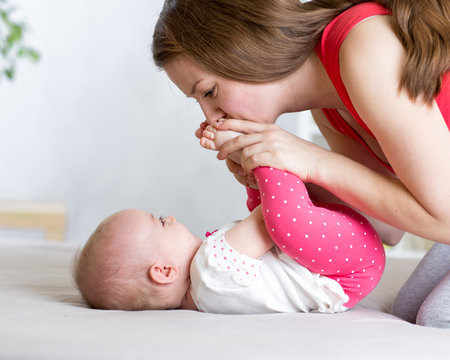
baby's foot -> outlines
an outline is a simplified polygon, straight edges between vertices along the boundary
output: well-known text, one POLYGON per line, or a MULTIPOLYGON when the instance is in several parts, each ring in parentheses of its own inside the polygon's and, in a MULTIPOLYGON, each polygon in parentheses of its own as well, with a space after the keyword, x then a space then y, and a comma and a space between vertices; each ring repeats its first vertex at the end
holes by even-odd
MULTIPOLYGON (((214 127, 212 125, 208 125, 203 132, 202 137, 200 140, 200 145, 205 148, 211 150, 218 151, 223 144, 229 140, 241 135, 241 133, 229 130, 218 130, 214 127)), ((240 164, 240 155, 241 151, 239 151, 229 155, 230 159, 239 164, 240 164)))

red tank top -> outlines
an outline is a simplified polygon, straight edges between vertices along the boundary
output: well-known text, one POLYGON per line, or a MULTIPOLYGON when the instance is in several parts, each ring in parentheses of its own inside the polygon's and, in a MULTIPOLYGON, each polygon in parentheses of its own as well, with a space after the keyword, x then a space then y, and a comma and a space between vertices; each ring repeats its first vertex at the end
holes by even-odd
MULTIPOLYGON (((341 99, 354 118, 371 136, 375 138, 370 130, 359 116, 352 103, 341 78, 339 66, 339 50, 347 34, 358 24, 362 21, 372 16, 379 15, 391 15, 390 11, 382 6, 373 2, 367 2, 355 5, 338 16, 325 27, 320 41, 315 50, 322 62, 341 99)), ((349 126, 335 109, 322 109, 328 120, 336 130, 343 134, 347 135, 359 142, 388 169, 393 172, 392 167, 380 159, 369 147, 353 128, 349 126)), ((436 98, 437 104, 449 129, 450 129, 450 78, 449 73, 446 73, 443 79, 442 89, 440 93, 436 98)))

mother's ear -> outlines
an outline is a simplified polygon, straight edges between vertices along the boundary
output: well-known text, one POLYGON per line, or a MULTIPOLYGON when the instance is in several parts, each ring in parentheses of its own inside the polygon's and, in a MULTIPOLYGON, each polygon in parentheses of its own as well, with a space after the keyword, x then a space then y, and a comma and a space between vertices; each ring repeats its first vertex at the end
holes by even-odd
POLYGON ((159 263, 154 263, 148 270, 148 274, 150 278, 154 281, 159 284, 169 284, 173 282, 178 278, 179 272, 177 268, 173 266, 163 265, 159 263))

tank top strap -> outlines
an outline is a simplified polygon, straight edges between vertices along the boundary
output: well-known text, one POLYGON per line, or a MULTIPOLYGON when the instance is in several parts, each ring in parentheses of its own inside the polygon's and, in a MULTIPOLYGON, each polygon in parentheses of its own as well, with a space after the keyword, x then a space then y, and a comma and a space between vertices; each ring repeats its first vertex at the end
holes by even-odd
MULTIPOLYGON (((339 15, 325 27, 321 39, 315 49, 339 95, 344 104, 354 118, 362 127, 367 133, 374 137, 373 133, 366 125, 357 112, 352 103, 342 80, 339 65, 339 53, 341 45, 350 31, 361 22, 373 16, 380 15, 390 15, 391 13, 388 9, 374 2, 365 2, 353 6, 339 15)), ((340 132, 351 137, 359 142, 370 152, 389 170, 393 172, 392 167, 380 159, 370 148, 351 126, 349 126, 336 109, 322 109, 328 120, 335 129, 340 132)))
MULTIPOLYGON (((347 92, 342 80, 339 67, 339 50, 344 40, 350 31, 359 23, 373 16, 380 15, 388 15, 392 13, 389 10, 378 4, 373 2, 367 2, 352 6, 351 8, 342 13, 326 26, 323 32, 321 40, 315 49, 336 89, 344 104, 358 123, 373 137, 372 133, 362 120, 353 105, 347 92)), ((346 126, 342 124, 341 129, 336 129, 342 132, 342 128, 346 126)))

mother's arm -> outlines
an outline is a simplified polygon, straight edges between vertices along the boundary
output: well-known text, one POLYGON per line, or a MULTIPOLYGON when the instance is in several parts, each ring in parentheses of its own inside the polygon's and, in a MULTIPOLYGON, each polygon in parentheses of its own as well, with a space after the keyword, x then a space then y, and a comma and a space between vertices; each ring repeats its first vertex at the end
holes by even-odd
MULTIPOLYGON (((362 23, 349 34, 340 49, 340 66, 342 78, 354 106, 374 135, 387 159, 399 178, 392 178, 375 170, 376 175, 369 175, 364 178, 379 195, 375 198, 369 194, 364 199, 362 206, 369 210, 369 214, 428 239, 450 244, 450 164, 450 133, 436 103, 426 104, 420 99, 413 101, 404 89, 399 89, 400 78, 404 65, 405 51, 391 28, 390 17, 381 16, 362 23), (383 205, 376 199, 385 199, 383 205)), ((335 148, 340 146, 345 155, 345 145, 336 143, 335 148)))

